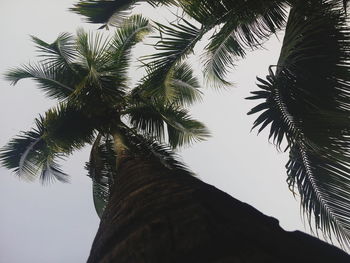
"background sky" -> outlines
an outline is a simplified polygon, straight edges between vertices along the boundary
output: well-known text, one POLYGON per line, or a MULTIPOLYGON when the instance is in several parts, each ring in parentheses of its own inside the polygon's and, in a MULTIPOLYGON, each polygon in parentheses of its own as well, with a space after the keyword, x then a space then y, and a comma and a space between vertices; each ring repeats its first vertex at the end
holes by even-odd
MULTIPOLYGON (((205 89, 203 102, 192 108, 193 115, 207 125, 212 133, 212 137, 206 142, 199 143, 190 148, 181 151, 182 160, 204 181, 212 184, 236 198, 253 206, 267 215, 277 218, 285 230, 304 230, 298 203, 288 189, 286 182, 286 174, 284 166, 289 156, 285 153, 278 153, 275 147, 268 142, 266 132, 256 136, 256 131, 250 132, 255 116, 245 115, 256 103, 244 100, 252 90, 256 89, 256 76, 265 77, 269 64, 276 64, 282 39, 281 35, 279 40, 275 37, 265 44, 266 49, 250 53, 245 60, 239 62, 229 78, 235 82, 234 87, 221 91, 205 89)), ((8 170, 0 167, 0 263, 48 263, 77 263, 86 261, 99 221, 93 206, 91 184, 83 168, 90 151, 86 149, 73 155, 63 166, 65 172, 71 175, 71 183, 67 184, 56 183, 48 186, 42 186, 39 182, 29 183, 20 180, 8 170)), ((8 69, 34 60, 36 53, 28 35, 34 35, 48 42, 54 41, 59 33, 67 31, 74 33, 78 27, 97 29, 96 25, 84 24, 79 16, 67 11, 76 0, 38 0, 32 1, 19 0, 15 1, 0 1, 0 22, 2 29, 0 47, 0 75, 8 69)), ((9 85, 1 75, 0 86, 0 146, 5 145, 10 138, 31 128, 36 117, 56 103, 44 97, 31 81, 22 81, 15 87, 9 85)), ((143 7, 136 9, 146 15, 155 17, 161 15, 143 7)))

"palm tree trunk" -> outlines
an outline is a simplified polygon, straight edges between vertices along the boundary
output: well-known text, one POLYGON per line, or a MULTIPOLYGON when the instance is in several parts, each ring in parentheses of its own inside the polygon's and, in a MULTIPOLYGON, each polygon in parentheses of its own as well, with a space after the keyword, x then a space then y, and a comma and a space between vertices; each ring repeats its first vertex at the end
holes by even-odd
POLYGON ((111 193, 111 199, 101 220, 100 226, 92 246, 88 263, 104 263, 108 262, 129 263, 158 263, 208 262, 212 263, 227 262, 255 262, 259 263, 290 262, 350 262, 350 257, 340 250, 301 232, 286 232, 280 228, 276 219, 264 215, 252 207, 235 199, 214 187, 204 183, 192 176, 176 170, 170 170, 150 157, 127 157, 119 161, 118 176, 111 193))

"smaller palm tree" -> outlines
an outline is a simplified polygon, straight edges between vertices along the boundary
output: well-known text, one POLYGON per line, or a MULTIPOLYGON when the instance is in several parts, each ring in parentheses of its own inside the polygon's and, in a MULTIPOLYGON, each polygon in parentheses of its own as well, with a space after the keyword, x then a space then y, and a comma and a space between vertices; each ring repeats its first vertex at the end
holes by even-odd
POLYGON ((160 159, 166 166, 179 166, 165 145, 166 141, 172 149, 196 141, 205 139, 209 133, 203 124, 191 118, 184 106, 192 103, 200 98, 199 84, 186 64, 178 65, 168 82, 172 95, 166 98, 153 92, 149 93, 141 83, 131 90, 128 85, 128 74, 132 47, 143 39, 151 30, 148 20, 137 14, 126 20, 111 38, 99 34, 94 36, 79 29, 76 37, 66 33, 61 34, 53 43, 49 44, 35 37, 32 38, 40 53, 41 61, 14 69, 6 73, 6 78, 14 84, 22 79, 29 78, 34 80, 47 96, 58 100, 59 104, 35 120, 36 126, 33 130, 23 133, 9 142, 1 151, 0 158, 3 165, 13 170, 22 178, 33 180, 38 174, 43 184, 56 179, 65 183, 68 178, 59 165, 58 160, 67 156, 87 144, 92 144, 90 159, 87 165, 94 187, 94 199, 97 212, 101 215, 108 199, 110 187, 116 179, 119 164, 123 158, 133 155, 148 154, 160 159))

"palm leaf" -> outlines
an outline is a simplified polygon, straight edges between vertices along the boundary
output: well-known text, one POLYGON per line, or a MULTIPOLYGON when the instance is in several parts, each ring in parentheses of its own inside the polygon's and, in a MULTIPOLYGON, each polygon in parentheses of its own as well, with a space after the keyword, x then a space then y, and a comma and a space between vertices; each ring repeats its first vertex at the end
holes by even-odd
POLYGON ((349 148, 350 122, 349 114, 350 108, 349 98, 350 86, 349 64, 347 60, 350 54, 350 33, 341 3, 337 1, 298 2, 291 10, 281 53, 275 74, 270 67, 270 73, 266 80, 259 79, 261 90, 254 92, 251 99, 264 99, 262 103, 252 109, 250 113, 262 112, 255 122, 254 126, 260 126, 260 131, 271 122, 270 135, 279 146, 282 142, 284 136, 287 140, 290 151, 290 160, 287 165, 289 187, 299 189, 302 208, 309 218, 314 217, 314 222, 317 229, 321 229, 326 237, 330 238, 334 235, 341 244, 349 246, 350 242, 350 172, 348 164, 350 160, 349 148))
POLYGON ((146 69, 146 75, 139 86, 138 86, 132 90, 132 96, 137 99, 142 98, 148 100, 155 100, 162 101, 166 104, 169 103, 181 106, 189 106, 202 99, 202 94, 199 83, 196 77, 194 76, 192 68, 183 62, 184 63, 175 64, 168 72, 164 72, 166 75, 156 75, 155 73, 161 70, 153 68, 146 69))
POLYGON ((185 145, 189 145, 197 141, 202 141, 207 139, 211 135, 205 126, 205 125, 200 122, 196 120, 191 118, 186 110, 170 105, 163 108, 161 113, 167 126, 169 144, 173 147, 180 147, 185 145))
POLYGON ((224 79, 228 71, 229 67, 234 66, 234 62, 236 58, 244 57, 246 53, 245 49, 256 49, 274 33, 284 25, 286 16, 285 9, 283 1, 268 1, 245 1, 242 3, 239 1, 222 1, 216 4, 222 7, 216 7, 213 11, 213 3, 204 4, 211 1, 203 1, 202 5, 206 5, 208 9, 206 16, 211 16, 215 15, 217 17, 216 24, 223 24, 219 31, 212 36, 209 43, 206 48, 204 75, 207 81, 217 87, 225 86, 231 83, 224 79), (217 9, 221 10, 221 16, 218 16, 217 9))
POLYGON ((110 193, 111 187, 113 183, 113 178, 116 178, 116 157, 115 153, 113 149, 113 140, 108 136, 104 136, 101 134, 99 134, 96 139, 92 147, 90 155, 90 159, 86 166, 88 172, 88 176, 92 179, 93 185, 93 196, 94 204, 96 211, 100 218, 101 218, 104 210, 108 202, 110 193))
POLYGON ((73 82, 77 80, 72 79, 71 73, 64 70, 60 70, 53 65, 43 64, 36 64, 34 65, 25 65, 20 68, 13 69, 8 71, 5 75, 6 80, 11 81, 12 85, 16 85, 18 81, 24 79, 28 78, 32 79, 37 82, 39 87, 45 92, 47 96, 57 99, 65 99, 74 92, 74 86, 72 86, 73 82))
POLYGON ((151 29, 148 20, 139 15, 129 17, 124 23, 116 32, 112 38, 105 37, 101 34, 97 34, 87 33, 82 30, 78 30, 77 47, 80 57, 78 62, 85 71, 85 77, 76 90, 71 99, 73 101, 87 107, 102 108, 103 105, 96 105, 96 97, 100 97, 103 104, 108 105, 118 104, 121 101, 127 87, 127 75, 129 67, 132 47, 143 39, 143 38, 151 29))
POLYGON ((2 165, 9 169, 13 170, 19 177, 31 181, 33 181, 38 174, 42 183, 46 183, 55 180, 66 182, 68 178, 66 174, 62 172, 59 166, 56 162, 55 159, 62 157, 59 153, 53 152, 51 148, 44 139, 45 130, 43 124, 43 117, 36 119, 36 129, 22 134, 16 138, 12 139, 6 146, 1 149, 0 158, 2 165))
POLYGON ((174 2, 173 0, 81 0, 71 8, 70 7, 70 11, 74 12, 81 15, 85 17, 88 22, 92 23, 103 24, 100 28, 111 26, 119 26, 130 13, 129 9, 130 11, 136 4, 144 2, 148 2, 153 5, 156 5, 160 3, 164 4, 168 4, 174 2))
POLYGON ((186 110, 172 104, 164 105, 160 102, 158 104, 154 102, 153 104, 140 104, 129 108, 126 112, 130 117, 130 123, 142 134, 150 138, 160 141, 164 141, 164 124, 166 124, 168 136, 167 137, 170 145, 174 148, 190 144, 196 141, 201 141, 209 137, 209 133, 205 126, 200 122, 191 118, 186 110))
POLYGON ((32 180, 39 176, 42 183, 48 183, 54 180, 67 181, 68 176, 62 171, 57 161, 68 155, 74 150, 82 148, 87 143, 92 142, 94 131, 94 126, 86 116, 73 107, 66 104, 61 105, 46 112, 45 116, 36 119, 36 128, 29 132, 25 132, 16 138, 12 139, 6 146, 1 149, 0 159, 3 165, 17 173, 19 177, 32 180))
POLYGON ((135 45, 143 40, 145 36, 151 32, 152 28, 148 20, 140 15, 132 15, 129 19, 125 20, 123 24, 116 32, 111 42, 111 46, 109 52, 109 62, 103 68, 105 71, 110 73, 115 79, 116 85, 123 87, 127 87, 127 82, 128 78, 127 75, 129 68, 130 64, 131 50, 135 45))
POLYGON ((127 139, 128 143, 129 153, 131 156, 147 158, 151 163, 152 159, 153 159, 166 169, 175 170, 193 176, 194 174, 189 170, 187 166, 180 161, 176 153, 166 145, 158 142, 152 138, 138 134, 135 130, 125 126, 121 127, 121 131, 127 139))
POLYGON ((153 37, 158 40, 155 46, 159 52, 145 57, 144 60, 146 61, 151 60, 151 63, 159 67, 164 67, 167 69, 171 68, 174 64, 174 63, 178 62, 187 57, 187 56, 193 49, 195 45, 203 36, 207 29, 205 28, 199 28, 189 21, 185 19, 181 19, 181 22, 176 23, 172 23, 168 26, 156 23, 160 35, 153 37))
POLYGON ((181 103, 190 104, 199 98, 199 94, 197 91, 198 84, 193 75, 192 71, 183 61, 193 50, 195 45, 205 33, 207 29, 203 28, 198 28, 186 20, 182 20, 182 23, 175 24, 173 23, 169 26, 158 24, 159 36, 155 37, 160 40, 154 45, 159 52, 142 58, 145 63, 147 74, 142 80, 138 91, 149 97, 157 96, 158 99, 163 98, 165 103, 181 103))
POLYGON ((58 37, 54 42, 50 44, 34 36, 31 37, 37 48, 40 53, 40 57, 42 57, 44 61, 46 61, 50 64, 54 65, 55 68, 71 67, 72 62, 76 56, 75 40, 72 34, 66 33, 61 33, 58 37))
POLYGON ((128 9, 132 8, 133 5, 139 1, 131 0, 117 0, 113 1, 99 0, 81 0, 76 4, 75 4, 73 8, 70 8, 70 11, 77 13, 81 15, 85 16, 88 22, 92 23, 105 24, 105 26, 118 26, 125 16, 129 14, 128 9))
POLYGON ((162 141, 164 140, 165 136, 164 122, 162 117, 158 110, 154 105, 148 104, 139 103, 127 108, 128 109, 124 112, 129 116, 131 125, 143 134, 147 135, 150 137, 156 138, 157 140, 162 141))
POLYGON ((75 150, 80 149, 86 145, 86 143, 91 143, 94 138, 94 132, 101 124, 101 120, 92 119, 85 113, 84 109, 80 109, 69 103, 60 103, 58 106, 47 111, 43 120, 43 124, 45 128, 45 141, 56 151, 68 154, 75 150))

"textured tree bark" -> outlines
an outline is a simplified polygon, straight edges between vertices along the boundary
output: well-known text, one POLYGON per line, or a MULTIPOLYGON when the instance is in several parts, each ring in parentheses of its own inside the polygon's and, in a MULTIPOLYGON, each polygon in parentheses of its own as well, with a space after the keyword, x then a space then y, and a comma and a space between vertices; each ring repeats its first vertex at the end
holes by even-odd
POLYGON ((195 263, 199 262, 222 263, 278 263, 322 262, 333 263, 350 262, 350 256, 338 249, 299 231, 287 232, 280 228, 277 220, 264 215, 252 207, 235 199, 214 187, 204 183, 188 174, 166 168, 154 160, 142 157, 125 159, 120 162, 118 176, 113 190, 111 199, 102 218, 99 229, 93 243, 88 263, 105 263, 109 262, 128 263, 195 263))

